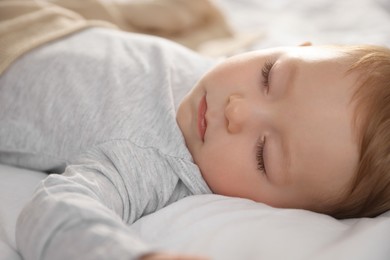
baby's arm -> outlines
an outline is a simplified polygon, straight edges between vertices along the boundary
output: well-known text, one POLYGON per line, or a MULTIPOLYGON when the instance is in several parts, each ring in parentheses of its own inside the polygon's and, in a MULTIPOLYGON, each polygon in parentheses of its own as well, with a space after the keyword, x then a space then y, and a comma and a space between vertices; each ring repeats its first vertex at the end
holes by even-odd
POLYGON ((63 175, 51 175, 41 183, 34 197, 21 214, 18 220, 16 233, 17 245, 24 259, 131 259, 143 253, 148 252, 149 248, 134 236, 122 220, 125 199, 115 184, 115 176, 111 173, 113 165, 107 164, 107 159, 103 164, 98 160, 87 158, 82 159, 79 165, 75 164, 68 167, 63 175))
MULTIPOLYGON (((152 248, 145 244, 133 234, 127 225, 132 223, 143 215, 154 211, 165 205, 168 196, 157 197, 161 194, 159 185, 153 185, 145 176, 145 180, 132 173, 137 167, 131 162, 137 159, 135 153, 140 153, 144 151, 132 150, 123 143, 116 144, 108 143, 99 146, 85 154, 78 162, 67 167, 63 175, 51 175, 41 183, 33 198, 23 210, 17 222, 16 235, 17 245, 24 259, 67 259, 135 259, 144 254, 152 252, 152 248), (118 161, 125 150, 129 159, 126 163, 118 161)), ((171 183, 175 183, 175 179, 171 179, 171 183)))

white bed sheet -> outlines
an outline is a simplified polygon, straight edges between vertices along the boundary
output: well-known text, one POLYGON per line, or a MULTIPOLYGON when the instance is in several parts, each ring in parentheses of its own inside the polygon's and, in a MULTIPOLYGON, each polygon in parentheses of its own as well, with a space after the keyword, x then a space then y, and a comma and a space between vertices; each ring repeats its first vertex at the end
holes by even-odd
POLYGON ((16 168, 0 164, 0 260, 17 260, 21 259, 20 255, 17 253, 15 241, 15 226, 17 217, 23 206, 31 196, 38 182, 47 176, 46 174, 39 172, 16 168))

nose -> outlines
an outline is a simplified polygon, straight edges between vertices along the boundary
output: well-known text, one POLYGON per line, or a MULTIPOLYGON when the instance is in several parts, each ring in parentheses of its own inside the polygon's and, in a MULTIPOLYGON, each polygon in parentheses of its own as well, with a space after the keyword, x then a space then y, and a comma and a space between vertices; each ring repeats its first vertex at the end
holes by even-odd
POLYGON ((229 96, 227 104, 225 108, 225 115, 227 122, 227 126, 228 132, 233 133, 231 134, 238 133, 243 130, 243 128, 248 119, 249 112, 248 110, 249 108, 247 103, 244 98, 238 95, 233 95, 229 96))

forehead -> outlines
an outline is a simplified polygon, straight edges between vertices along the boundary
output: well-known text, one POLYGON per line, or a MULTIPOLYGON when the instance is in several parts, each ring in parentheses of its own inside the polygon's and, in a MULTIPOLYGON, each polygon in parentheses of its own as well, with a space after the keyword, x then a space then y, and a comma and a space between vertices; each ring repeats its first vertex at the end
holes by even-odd
POLYGON ((250 60, 254 61, 259 58, 264 58, 273 59, 280 58, 285 59, 304 60, 308 62, 331 61, 340 61, 345 60, 345 55, 340 48, 335 47, 331 46, 307 46, 303 47, 298 46, 294 47, 280 47, 264 49, 237 55, 232 57, 227 60, 233 62, 242 61, 246 61, 250 60))

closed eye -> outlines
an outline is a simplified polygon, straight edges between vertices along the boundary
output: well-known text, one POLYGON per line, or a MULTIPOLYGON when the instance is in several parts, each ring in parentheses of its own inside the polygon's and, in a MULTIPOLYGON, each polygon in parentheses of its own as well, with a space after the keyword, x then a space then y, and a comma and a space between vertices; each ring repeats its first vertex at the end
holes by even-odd
POLYGON ((264 87, 266 87, 268 93, 269 85, 269 79, 270 73, 272 68, 275 63, 275 62, 268 60, 267 59, 262 68, 262 82, 264 87))
POLYGON ((264 160, 264 152, 265 140, 265 136, 257 141, 256 157, 257 163, 257 169, 263 173, 266 174, 266 170, 264 160))

